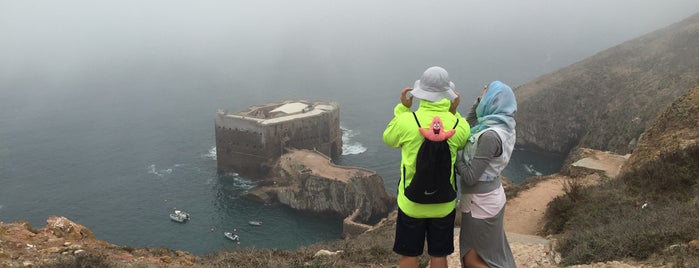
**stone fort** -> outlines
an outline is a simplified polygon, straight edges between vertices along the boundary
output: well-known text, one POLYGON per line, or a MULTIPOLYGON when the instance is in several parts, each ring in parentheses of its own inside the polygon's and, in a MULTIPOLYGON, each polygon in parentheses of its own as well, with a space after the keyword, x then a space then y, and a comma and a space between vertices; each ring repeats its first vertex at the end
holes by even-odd
POLYGON ((230 113, 226 110, 218 109, 215 121, 215 130, 217 165, 219 170, 225 172, 235 172, 255 178, 266 176, 275 162, 283 154, 287 148, 315 150, 336 160, 342 152, 342 133, 339 123, 339 105, 334 102, 326 102, 299 100, 293 101, 286 101, 250 107, 246 110, 236 113, 230 113))

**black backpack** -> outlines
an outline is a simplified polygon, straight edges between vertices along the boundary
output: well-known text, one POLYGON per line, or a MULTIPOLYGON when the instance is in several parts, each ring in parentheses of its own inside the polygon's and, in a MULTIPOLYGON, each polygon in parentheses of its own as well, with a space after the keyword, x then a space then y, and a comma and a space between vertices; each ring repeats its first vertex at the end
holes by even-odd
MULTIPOLYGON (((437 142, 424 138, 417 155, 416 162, 416 171, 410 184, 405 188, 405 176, 404 179, 404 193, 407 198, 415 203, 430 204, 443 203, 453 201, 457 195, 455 187, 452 186, 452 174, 451 151, 447 141, 448 139, 437 142)), ((420 123, 413 111, 413 115, 419 128, 421 128, 420 123)), ((457 121, 452 129, 455 129, 459 122, 457 117, 457 121)))

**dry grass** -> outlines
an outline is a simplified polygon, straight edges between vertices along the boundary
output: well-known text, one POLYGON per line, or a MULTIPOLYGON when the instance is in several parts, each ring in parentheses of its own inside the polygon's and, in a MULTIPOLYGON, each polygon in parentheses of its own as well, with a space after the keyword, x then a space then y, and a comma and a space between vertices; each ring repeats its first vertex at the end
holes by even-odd
POLYGON ((645 260, 652 259, 666 261, 689 267, 699 262, 699 256, 693 248, 687 246, 687 242, 699 238, 699 207, 693 202, 686 202, 673 199, 651 200, 644 206, 646 201, 635 198, 629 193, 629 189, 621 180, 610 180, 599 185, 580 188, 577 200, 572 200, 571 195, 565 195, 556 199, 550 204, 546 214, 547 222, 544 230, 551 234, 562 234, 556 249, 563 255, 563 265, 582 264, 626 259, 645 260), (684 254, 691 251, 696 253, 691 255, 684 254))
POLYGON ((398 255, 392 252, 395 221, 389 221, 382 227, 354 238, 346 240, 339 240, 320 243, 294 250, 260 249, 244 249, 233 251, 220 252, 203 257, 201 265, 205 267, 288 267, 292 268, 299 267, 390 267, 398 263, 398 255), (315 253, 322 249, 341 252, 334 256, 313 257, 315 253))
POLYGON ((84 254, 86 255, 72 256, 65 256, 53 262, 37 266, 43 268, 63 268, 67 267, 80 268, 106 268, 117 267, 116 265, 107 260, 106 256, 95 254, 84 254))

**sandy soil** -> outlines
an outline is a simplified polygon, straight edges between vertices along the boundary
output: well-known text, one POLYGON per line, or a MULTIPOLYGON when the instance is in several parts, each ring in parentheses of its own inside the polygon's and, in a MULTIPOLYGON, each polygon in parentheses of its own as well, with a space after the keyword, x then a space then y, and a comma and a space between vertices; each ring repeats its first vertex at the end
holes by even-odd
POLYGON ((507 202, 505 213, 505 221, 504 223, 506 231, 520 234, 537 235, 541 227, 547 205, 556 197, 564 194, 563 187, 563 178, 560 176, 556 176, 550 179, 540 182, 536 186, 521 193, 515 198, 507 202))
MULTIPOLYGON (((543 219, 547 204, 556 197, 563 194, 563 177, 559 176, 554 176, 553 178, 540 182, 534 187, 520 193, 516 198, 509 200, 506 206, 505 217, 505 227, 513 254, 518 267, 557 267, 556 263, 557 255, 552 249, 550 241, 537 235, 543 219)), ((455 238, 454 244, 458 251, 448 257, 449 267, 460 267, 458 248, 459 232, 455 230, 455 238)))
MULTIPOLYGON (((508 200, 505 212, 505 227, 517 267, 560 267, 556 264, 560 261, 560 255, 554 251, 551 242, 547 239, 537 235, 543 226, 544 214, 548 203, 558 196, 564 194, 563 185, 567 177, 559 175, 552 175, 550 179, 539 182, 534 187, 522 192, 515 198, 508 200)), ((621 156, 594 150, 592 155, 576 162, 574 166, 603 171, 610 177, 615 177, 628 156, 621 156)), ((580 268, 613 267, 644 267, 632 264, 620 262, 609 262, 574 266, 580 268)), ((456 229, 454 244, 458 251, 448 257, 449 267, 460 267, 458 248, 459 233, 456 229)), ((583 184, 594 183, 600 179, 598 175, 594 174, 581 178, 583 184)))

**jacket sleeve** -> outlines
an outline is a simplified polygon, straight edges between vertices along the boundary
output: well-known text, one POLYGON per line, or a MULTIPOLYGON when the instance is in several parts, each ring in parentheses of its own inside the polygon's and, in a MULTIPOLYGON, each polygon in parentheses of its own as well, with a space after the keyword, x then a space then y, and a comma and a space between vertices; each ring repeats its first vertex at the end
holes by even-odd
POLYGON ((392 120, 388 124, 383 134, 383 139, 385 144, 391 147, 397 148, 402 146, 401 137, 402 130, 399 124, 399 119, 400 115, 407 112, 412 112, 409 108, 404 106, 401 102, 394 107, 394 116, 392 120))

